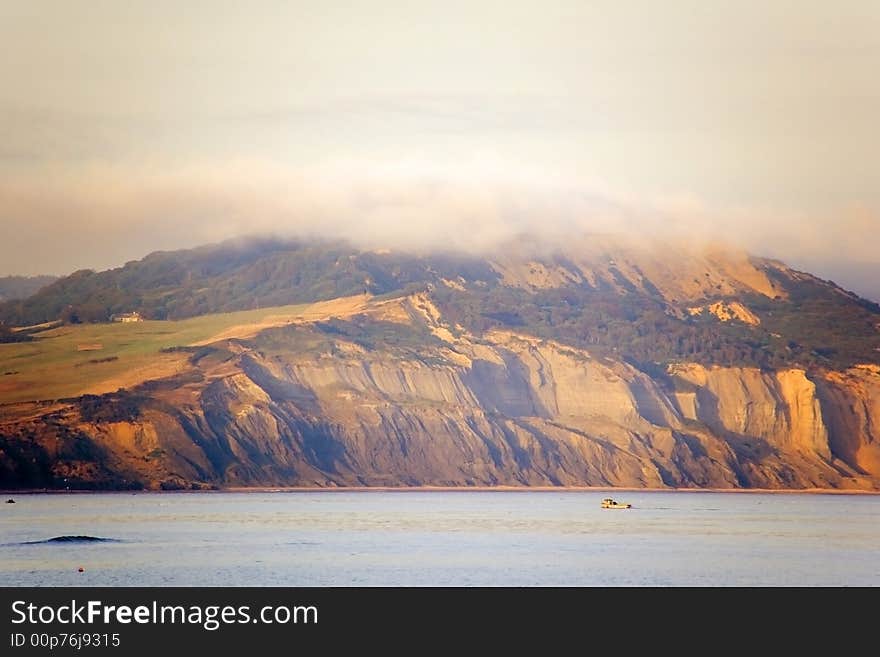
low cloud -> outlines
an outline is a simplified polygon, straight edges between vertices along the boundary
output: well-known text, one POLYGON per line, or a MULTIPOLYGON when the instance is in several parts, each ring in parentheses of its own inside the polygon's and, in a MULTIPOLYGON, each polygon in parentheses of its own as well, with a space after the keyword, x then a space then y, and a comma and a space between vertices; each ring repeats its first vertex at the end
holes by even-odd
POLYGON ((477 159, 454 167, 417 161, 386 163, 355 161, 295 170, 260 161, 231 161, 221 166, 80 168, 74 172, 47 172, 41 176, 5 176, 0 183, 0 209, 5 238, 0 249, 4 273, 67 273, 78 268, 104 269, 158 250, 172 250, 249 234, 348 239, 361 247, 486 252, 523 233, 551 243, 562 243, 573 234, 599 232, 729 243, 758 255, 778 258, 868 296, 880 297, 875 281, 880 265, 873 238, 880 224, 876 210, 855 206, 822 216, 757 208, 710 208, 695 197, 634 198, 599 181, 559 177, 541 169, 511 171, 503 163, 477 159))

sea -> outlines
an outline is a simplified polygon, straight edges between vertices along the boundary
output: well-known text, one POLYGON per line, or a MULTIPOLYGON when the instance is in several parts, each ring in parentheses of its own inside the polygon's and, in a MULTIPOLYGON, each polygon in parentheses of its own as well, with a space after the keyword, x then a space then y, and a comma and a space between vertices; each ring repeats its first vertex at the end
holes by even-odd
POLYGON ((880 495, 695 492, 673 491, 333 491, 312 492, 70 493, 11 495, 16 504, 0 504, 0 586, 486 586, 490 587, 589 586, 609 587, 880 586, 880 495), (604 496, 633 506, 629 509, 600 509, 604 496))

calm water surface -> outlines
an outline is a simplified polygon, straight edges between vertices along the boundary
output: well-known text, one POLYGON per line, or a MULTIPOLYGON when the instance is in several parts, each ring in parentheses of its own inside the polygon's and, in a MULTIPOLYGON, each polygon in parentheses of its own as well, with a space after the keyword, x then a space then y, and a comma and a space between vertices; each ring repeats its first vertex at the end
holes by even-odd
POLYGON ((694 493, 688 492, 613 492, 614 498, 635 505, 631 510, 600 510, 601 492, 528 492, 383 492, 88 494, 15 495, 18 504, 0 504, 0 585, 293 586, 413 585, 512 586, 778 586, 880 586, 880 496, 694 493), (96 542, 45 542, 55 537, 82 535, 113 540, 96 542))

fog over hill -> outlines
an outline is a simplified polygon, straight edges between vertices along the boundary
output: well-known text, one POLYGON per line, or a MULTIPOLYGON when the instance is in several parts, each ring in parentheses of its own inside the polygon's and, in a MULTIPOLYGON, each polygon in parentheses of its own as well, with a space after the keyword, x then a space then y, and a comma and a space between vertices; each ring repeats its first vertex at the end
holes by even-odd
POLYGON ((544 244, 563 244, 579 234, 611 234, 630 241, 663 239, 676 242, 714 243, 781 260, 875 300, 880 270, 871 238, 880 218, 866 208, 846 208, 815 215, 771 208, 714 209, 692 198, 634 196, 608 187, 600 181, 568 176, 519 164, 514 169, 490 158, 464 164, 451 174, 447 166, 404 159, 393 164, 364 161, 362 169, 350 164, 290 170, 263 162, 230 162, 208 168, 170 170, 158 176, 154 170, 94 170, 57 177, 52 188, 0 180, 0 198, 7 198, 6 206, 19 218, 14 241, 0 246, 7 249, 2 266, 10 273, 41 273, 42 268, 106 270, 140 258, 152 250, 171 251, 248 235, 300 239, 345 240, 359 248, 490 254, 525 234, 544 244))

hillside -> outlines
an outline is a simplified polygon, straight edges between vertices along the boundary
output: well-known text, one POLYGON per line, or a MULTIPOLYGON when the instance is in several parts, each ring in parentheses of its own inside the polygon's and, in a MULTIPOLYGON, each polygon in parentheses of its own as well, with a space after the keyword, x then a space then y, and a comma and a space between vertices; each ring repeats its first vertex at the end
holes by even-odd
MULTIPOLYGON (((86 307, 120 297, 100 312, 137 309, 146 314, 202 308, 223 311, 126 324, 78 323, 29 332, 31 342, 0 345, 0 487, 209 487, 235 485, 366 486, 573 485, 663 487, 880 489, 880 308, 822 280, 772 261, 732 251, 665 244, 634 244, 596 237, 559 249, 524 249, 520 241, 490 258, 362 252, 341 244, 248 241, 150 257, 109 272, 74 274, 3 312, 45 312, 56 306, 86 307), (248 309, 235 306, 293 301, 299 305, 248 309)), ((22 322, 52 315, 20 315, 22 322)))
POLYGON ((409 254, 364 252, 342 242, 309 242, 269 239, 240 239, 190 250, 154 253, 119 268, 100 272, 81 270, 59 280, 27 299, 0 304, 0 320, 11 326, 33 325, 61 318, 74 323, 105 322, 115 313, 137 311, 147 319, 172 320, 203 315, 310 302, 369 292, 379 294, 401 289, 411 283, 422 283, 463 272, 471 278, 498 276, 478 260, 455 256, 417 257, 409 254))
POLYGON ((113 314, 136 311, 149 320, 169 320, 311 302, 362 294, 399 294, 429 290, 439 307, 451 320, 478 334, 488 329, 505 327, 630 359, 643 367, 686 359, 706 364, 776 367, 787 365, 841 369, 876 358, 880 306, 805 273, 794 271, 778 262, 718 248, 697 248, 665 243, 641 243, 591 235, 554 250, 525 239, 504 246, 493 256, 480 257, 451 254, 416 255, 402 252, 360 251, 345 243, 307 242, 261 239, 240 240, 184 251, 155 253, 123 267, 102 272, 80 271, 53 283, 28 299, 0 304, 0 320, 11 326, 35 325, 59 319, 72 323, 106 322, 113 314), (720 321, 718 308, 732 301, 757 321, 720 321))

